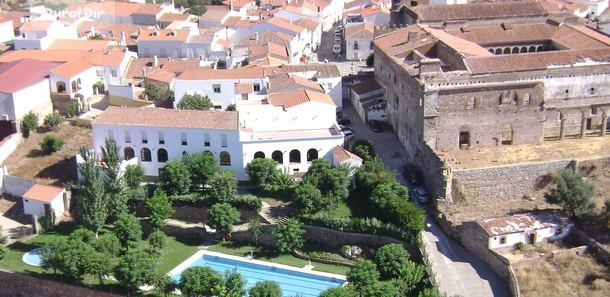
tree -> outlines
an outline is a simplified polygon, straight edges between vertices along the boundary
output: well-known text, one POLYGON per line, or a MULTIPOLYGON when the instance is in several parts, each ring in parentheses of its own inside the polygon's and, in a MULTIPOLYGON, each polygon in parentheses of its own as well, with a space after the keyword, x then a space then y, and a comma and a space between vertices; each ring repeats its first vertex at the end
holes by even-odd
POLYGON ((399 291, 398 287, 391 282, 382 282, 376 281, 369 286, 365 287, 363 292, 363 296, 370 297, 393 297, 402 296, 399 291))
POLYGON ((162 296, 166 297, 171 295, 177 287, 177 286, 172 278, 168 275, 164 273, 159 273, 155 279, 153 284, 155 293, 158 295, 156 296, 162 296))
POLYGON ((277 162, 271 159, 265 158, 258 158, 251 161, 246 167, 246 171, 251 181, 257 185, 260 189, 264 189, 271 184, 275 176, 279 174, 280 171, 277 167, 277 162))
POLYGON ((240 219, 240 213, 233 207, 227 203, 218 203, 211 206, 208 211, 209 219, 209 223, 211 227, 215 229, 217 233, 223 234, 227 234, 231 232, 234 224, 238 223, 240 219))
POLYGON ((577 219, 581 219, 586 216, 591 214, 594 209, 594 205, 591 200, 594 193, 594 186, 584 180, 582 175, 570 169, 563 169, 557 173, 554 177, 555 188, 551 189, 545 196, 545 198, 548 203, 561 205, 563 210, 573 218, 577 219))
POLYGON ((103 40, 103 36, 101 35, 102 34, 96 33, 91 35, 87 38, 90 40, 103 40))
POLYGON ((68 240, 66 244, 62 246, 55 246, 52 251, 55 255, 50 257, 56 262, 52 263, 58 266, 58 269, 61 273, 69 278, 81 281, 87 272, 88 258, 90 256, 95 252, 91 246, 79 240, 68 240))
POLYGON ((355 291, 353 286, 347 285, 348 286, 334 287, 329 289, 321 293, 320 297, 355 297, 359 295, 356 291, 355 291))
POLYGON ((121 245, 119 239, 112 233, 107 233, 100 236, 91 242, 91 245, 96 251, 105 255, 108 257, 117 257, 121 249, 121 245))
POLYGON ((22 118, 21 127, 21 131, 24 138, 28 138, 32 131, 35 131, 38 126, 38 116, 31 111, 30 111, 22 118))
POLYGON ((81 177, 77 184, 72 187, 77 202, 78 212, 78 218, 81 224, 88 228, 97 234, 104 225, 108 216, 108 198, 105 191, 103 179, 103 174, 101 169, 97 164, 95 156, 92 150, 81 148, 79 153, 83 159, 82 163, 78 164, 78 169, 80 173, 81 177))
POLYGON ((89 275, 97 277, 100 285, 103 285, 103 278, 106 276, 111 275, 114 269, 114 264, 111 257, 105 254, 98 252, 93 252, 84 259, 85 263, 85 273, 89 275))
POLYGON ((303 228, 303 224, 297 220, 293 218, 289 218, 282 222, 277 225, 272 231, 272 235, 275 241, 278 246, 279 251, 283 253, 287 253, 295 249, 299 249, 303 247, 304 241, 303 236, 305 232, 303 228))
POLYGON ((360 157, 364 160, 369 160, 375 157, 375 151, 374 151, 372 143, 368 140, 364 139, 359 139, 354 142, 353 149, 354 153, 360 157))
POLYGON ((120 217, 115 223, 115 227, 114 232, 124 248, 129 249, 129 247, 133 247, 141 240, 142 236, 142 229, 140 223, 138 219, 135 215, 131 214, 125 214, 120 217))
POLYGON ((146 253, 140 250, 131 250, 121 257, 119 262, 114 271, 114 275, 118 282, 128 288, 128 294, 134 291, 139 287, 143 285, 150 285, 154 283, 158 275, 158 268, 156 260, 146 253))
POLYGON ((132 189, 136 189, 139 188, 144 176, 144 172, 142 167, 138 164, 131 164, 126 166, 124 176, 123 176, 126 186, 132 189))
POLYGON ((225 110, 226 111, 236 111, 236 105, 234 104, 229 104, 225 110))
POLYGON ((148 242, 150 249, 151 253, 156 255, 160 254, 160 252, 165 246, 166 245, 167 237, 162 231, 155 231, 150 234, 148 238, 148 242))
POLYGON ((121 164, 122 160, 119 152, 119 148, 115 140, 110 138, 106 138, 104 146, 101 148, 102 154, 102 160, 106 166, 103 166, 104 178, 103 178, 106 195, 108 196, 108 213, 111 218, 115 219, 128 212, 128 197, 125 192, 124 187, 124 180, 121 171, 121 164))
POLYGON ((360 290, 370 286, 374 283, 379 279, 379 273, 376 266, 372 261, 368 260, 357 260, 355 266, 350 269, 347 274, 347 281, 352 284, 360 290))
POLYGON ((303 183, 308 183, 319 189, 323 196, 328 198, 326 202, 329 206, 330 210, 336 207, 339 200, 345 199, 349 194, 350 178, 348 172, 339 168, 334 168, 328 159, 317 159, 312 161, 312 164, 303 178, 303 183))
POLYGON ((374 65, 374 59, 375 57, 373 53, 372 53, 367 57, 366 62, 367 67, 373 67, 374 65))
POLYGON ((418 297, 439 297, 443 296, 436 289, 432 288, 425 288, 425 289, 419 292, 418 297))
POLYGON ((313 214, 325 209, 328 209, 328 205, 324 203, 323 198, 321 192, 317 188, 310 184, 306 183, 301 183, 295 190, 293 205, 303 214, 313 214))
POLYGON ((181 195, 188 194, 191 184, 190 173, 187 166, 183 161, 179 160, 175 160, 167 163, 161 172, 161 177, 162 187, 168 195, 181 195))
POLYGON ((0 226, 0 260, 4 259, 7 250, 5 245, 8 243, 8 237, 5 235, 4 234, 2 230, 2 226, 0 226))
POLYGON ((149 84, 146 84, 144 93, 148 99, 148 100, 156 102, 159 101, 172 99, 173 95, 173 92, 167 88, 159 86, 158 84, 151 83, 147 83, 149 84))
POLYGON ((364 202, 368 202, 369 198, 372 194, 372 191, 380 184, 395 181, 395 174, 387 169, 379 157, 376 157, 370 160, 365 160, 355 173, 355 186, 356 190, 354 194, 364 202))
POLYGON ((212 296, 214 293, 214 288, 224 284, 224 280, 220 274, 208 267, 190 267, 183 272, 179 287, 183 295, 187 297, 212 296))
POLYGON ((237 194, 237 179, 232 171, 220 171, 215 174, 209 181, 210 188, 209 193, 210 197, 215 201, 222 202, 230 202, 234 199, 237 194))
POLYGON ((74 231, 68 236, 68 240, 73 241, 79 241, 88 244, 92 243, 96 238, 95 233, 92 232, 92 231, 85 228, 79 228, 74 231))
POLYGON ((246 293, 245 287, 246 281, 239 272, 235 269, 231 270, 227 270, 224 277, 225 285, 227 291, 225 296, 230 297, 243 297, 246 293))
POLYGON ((152 197, 146 200, 146 204, 149 214, 150 222, 153 227, 157 230, 161 230, 165 225, 166 220, 174 214, 174 210, 171 202, 166 194, 160 189, 156 189, 152 197))
POLYGON ((401 244, 393 243, 391 244, 387 244, 379 248, 376 253, 375 257, 375 261, 380 272, 383 277, 388 278, 392 278, 397 277, 399 273, 401 268, 408 260, 410 255, 404 248, 401 244))
POLYGON ((281 289, 277 283, 273 281, 260 281, 255 284, 248 292, 248 297, 281 297, 282 293, 281 289))
POLYGON ((41 248, 40 254, 43 264, 42 263, 43 268, 48 270, 52 268, 55 275, 60 268, 61 264, 61 259, 60 255, 59 250, 66 246, 66 242, 63 238, 61 239, 55 239, 49 242, 44 244, 41 248))
POLYGON ((44 120, 44 124, 54 128, 58 127, 63 121, 63 119, 60 114, 54 113, 46 115, 44 120))
POLYGON ((369 198, 373 205, 380 211, 384 209, 393 198, 398 198, 408 200, 408 190, 403 186, 395 180, 391 181, 382 183, 373 189, 373 190, 369 198))
POLYGON ((421 283, 424 278, 425 273, 425 269, 423 265, 416 263, 412 261, 408 260, 409 261, 404 262, 397 274, 401 284, 406 290, 405 294, 409 293, 421 283))
POLYGON ((258 242, 258 241, 262 235, 263 231, 262 226, 258 220, 256 219, 251 219, 248 223, 248 230, 254 240, 255 246, 258 242))
POLYGON ((192 95, 187 95, 183 96, 179 103, 177 105, 177 109, 196 110, 208 110, 214 106, 208 96, 203 96, 198 94, 192 95))
POLYGON ((187 165, 193 185, 197 185, 202 186, 207 185, 209 181, 214 175, 220 171, 220 167, 218 163, 213 154, 209 151, 205 151, 200 153, 187 154, 183 156, 183 162, 187 165))
POLYGON ((41 149, 45 154, 49 155, 60 150, 63 147, 64 143, 63 139, 53 135, 45 135, 43 139, 40 144, 41 149))

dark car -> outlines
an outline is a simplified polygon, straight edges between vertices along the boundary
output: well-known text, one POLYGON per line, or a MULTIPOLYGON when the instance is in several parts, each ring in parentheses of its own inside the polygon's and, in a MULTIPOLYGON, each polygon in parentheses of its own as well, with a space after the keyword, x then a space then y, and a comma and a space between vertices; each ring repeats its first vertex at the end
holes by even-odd
POLYGON ((346 125, 346 126, 351 124, 351 121, 347 118, 342 118, 338 120, 338 124, 342 125, 346 125))
POLYGON ((370 122, 369 120, 369 124, 374 132, 379 133, 383 132, 384 130, 384 126, 383 122, 375 120, 371 120, 370 122))

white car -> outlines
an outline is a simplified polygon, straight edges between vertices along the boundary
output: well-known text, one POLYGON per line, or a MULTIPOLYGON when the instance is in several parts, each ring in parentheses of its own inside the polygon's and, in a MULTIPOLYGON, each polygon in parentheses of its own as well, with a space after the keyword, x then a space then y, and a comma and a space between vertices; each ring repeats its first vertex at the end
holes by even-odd
POLYGON ((333 53, 336 54, 340 54, 341 52, 341 45, 339 44, 335 44, 333 47, 333 53))

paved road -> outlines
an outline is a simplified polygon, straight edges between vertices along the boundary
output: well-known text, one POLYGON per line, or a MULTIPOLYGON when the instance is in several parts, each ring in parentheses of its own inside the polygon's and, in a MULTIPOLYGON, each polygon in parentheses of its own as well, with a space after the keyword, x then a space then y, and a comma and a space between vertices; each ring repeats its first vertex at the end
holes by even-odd
POLYGON ((334 30, 338 27, 338 22, 333 28, 327 32, 322 32, 321 42, 320 46, 317 52, 313 56, 313 62, 325 62, 332 63, 337 65, 342 76, 345 76, 358 73, 358 71, 363 70, 370 70, 371 68, 366 67, 366 61, 345 61, 345 42, 342 42, 342 52, 339 57, 335 56, 332 51, 334 43, 334 30))
MULTIPOLYGON (((423 233, 423 240, 430 255, 430 261, 441 291, 451 296, 457 295, 467 297, 483 297, 494 296, 499 297, 510 296, 506 282, 493 272, 490 267, 476 257, 457 242, 448 237, 432 220, 429 211, 427 221, 431 225, 423 233)), ((399 172, 404 162, 404 151, 393 131, 385 131, 381 133, 375 133, 360 120, 350 103, 346 100, 343 105, 343 114, 349 116, 355 137, 368 139, 373 143, 375 151, 390 169, 399 172)), ((407 184, 401 174, 396 174, 403 184, 407 184)))

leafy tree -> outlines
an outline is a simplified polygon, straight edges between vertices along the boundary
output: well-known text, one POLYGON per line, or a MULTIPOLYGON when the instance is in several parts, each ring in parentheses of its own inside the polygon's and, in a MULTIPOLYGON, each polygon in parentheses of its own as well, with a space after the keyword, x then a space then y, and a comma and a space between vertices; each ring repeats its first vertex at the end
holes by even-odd
POLYGON ((355 186, 356 190, 355 193, 357 197, 364 201, 368 202, 369 197, 371 197, 373 191, 379 184, 391 182, 395 180, 395 176, 393 172, 389 171, 378 156, 370 160, 365 160, 355 173, 355 186))
POLYGON ((376 266, 372 261, 368 260, 357 260, 355 266, 350 269, 347 274, 347 281, 352 284, 360 290, 370 286, 374 283, 379 279, 379 273, 376 266))
POLYGON ((40 148, 44 153, 49 155, 60 150, 63 147, 64 143, 63 139, 53 135, 45 135, 43 139, 40 144, 40 148))
POLYGON ((234 199, 237 194, 237 179, 232 171, 220 171, 211 178, 209 183, 210 187, 209 194, 211 198, 215 201, 222 202, 230 202, 234 199))
POLYGON ((329 289, 321 293, 320 297, 355 297, 360 295, 355 291, 353 286, 349 285, 346 286, 336 287, 334 287, 329 289))
POLYGON ((172 278, 168 275, 164 273, 159 273, 155 279, 153 284, 155 293, 159 296, 163 296, 166 297, 171 295, 177 287, 177 286, 172 278))
POLYGON ((88 257, 84 259, 85 261, 85 273, 89 275, 97 277, 100 285, 103 285, 103 278, 106 276, 111 275, 115 267, 113 266, 115 265, 112 259, 108 255, 98 252, 93 252, 92 254, 88 255, 88 257))
POLYGON ((161 172, 161 177, 162 187, 168 195, 181 195, 188 194, 191 184, 190 173, 187 166, 183 161, 179 160, 175 160, 167 163, 161 172))
POLYGON ((71 118, 77 115, 78 109, 78 104, 77 102, 73 102, 69 104, 67 108, 66 114, 68 118, 71 118))
POLYGON ((96 235, 92 231, 85 228, 79 228, 74 231, 68 236, 68 240, 73 241, 80 241, 84 243, 90 244, 91 243, 96 239, 96 235))
POLYGON ((555 188, 551 189, 545 196, 545 198, 548 203, 561 205, 563 210, 573 218, 580 219, 591 214, 594 209, 594 204, 590 201, 594 193, 594 186, 584 180, 582 175, 570 169, 562 169, 554 178, 555 188))
POLYGON ((144 93, 148 99, 155 102, 163 100, 169 100, 173 98, 173 92, 167 88, 159 86, 158 84, 151 83, 147 83, 149 84, 146 84, 144 93))
POLYGON ((305 232, 303 228, 303 224, 297 220, 293 218, 289 218, 282 222, 277 225, 272 231, 272 235, 275 241, 278 246, 279 251, 283 253, 287 253, 295 249, 299 249, 303 247, 304 241, 303 236, 305 232))
POLYGON ((148 238, 148 242, 150 249, 152 253, 158 255, 163 248, 165 247, 167 239, 167 236, 161 231, 155 231, 150 234, 148 238))
POLYGON ((54 128, 58 127, 63 121, 63 119, 60 114, 59 114, 54 113, 46 115, 44 120, 44 124, 54 128))
POLYGON ((271 159, 265 158, 258 158, 251 161, 246 167, 246 171, 251 181, 257 185, 260 189, 264 189, 273 182, 274 177, 280 173, 280 171, 277 167, 277 162, 271 159))
POLYGON ((7 248, 6 250, 6 245, 8 242, 8 238, 2 231, 2 226, 0 226, 0 260, 4 259, 4 257, 6 254, 7 248))
POLYGON ((225 272, 224 281, 225 279, 225 284, 227 291, 225 296, 230 297, 241 297, 246 295, 245 285, 246 281, 239 272, 236 271, 236 269, 234 269, 229 271, 229 270, 225 272))
POLYGON ((121 245, 119 239, 112 233, 107 233, 100 236, 91 242, 91 246, 98 252, 107 256, 108 257, 113 257, 118 256, 121 249, 121 245))
POLYGON ((91 246, 79 240, 68 240, 66 244, 55 248, 52 252, 57 254, 52 257, 57 261, 58 269, 63 275, 76 280, 81 281, 87 272, 87 265, 88 257, 95 253, 95 252, 91 246))
POLYGON ((106 138, 104 146, 101 148, 102 154, 102 159, 106 166, 103 167, 104 177, 104 185, 106 194, 108 197, 108 213, 111 218, 115 219, 128 212, 128 197, 124 190, 124 180, 121 171, 121 159, 118 146, 115 140, 110 138, 106 138))
POLYGON ((367 57, 366 62, 367 67, 373 67, 374 65, 374 59, 375 57, 373 53, 372 53, 367 57))
POLYGON ((49 242, 44 244, 41 248, 41 252, 40 253, 43 264, 42 263, 43 268, 48 270, 53 269, 55 275, 60 268, 61 264, 61 256, 59 251, 66 246, 66 242, 63 238, 61 239, 55 239, 49 242))
POLYGON ((140 286, 154 283, 158 275, 158 268, 156 260, 146 253, 140 250, 131 250, 121 257, 119 262, 114 271, 114 275, 118 282, 127 288, 130 293, 134 291, 140 286))
POLYGON ((25 115, 22 119, 21 126, 21 131, 24 138, 28 138, 32 131, 35 131, 38 126, 38 116, 31 111, 25 115))
POLYGON ((350 178, 347 171, 332 167, 332 166, 329 160, 323 159, 317 159, 312 161, 312 163, 308 171, 303 178, 303 182, 308 183, 319 189, 323 196, 328 198, 327 204, 330 204, 329 208, 331 209, 336 207, 339 200, 345 199, 349 194, 350 178))
POLYGON ((380 210, 384 209, 388 204, 390 200, 394 198, 398 198, 408 200, 408 192, 407 188, 401 185, 401 184, 394 180, 395 181, 381 183, 373 190, 370 197, 370 201, 380 210))
POLYGON ((160 189, 156 189, 152 197, 146 200, 146 204, 149 214, 150 222, 153 227, 157 230, 161 230, 165 225, 166 220, 174 214, 174 210, 171 202, 166 194, 160 189))
POLYGON ((188 12, 191 14, 199 16, 203 15, 207 10, 207 9, 205 6, 201 5, 195 5, 197 6, 193 6, 188 9, 188 12))
POLYGON ((193 185, 198 185, 200 186, 207 185, 209 181, 214 175, 220 171, 220 168, 213 154, 209 151, 205 151, 200 153, 187 154, 183 156, 183 162, 187 165, 193 185))
POLYGON ((397 277, 400 272, 400 268, 408 261, 410 255, 404 248, 402 245, 394 243, 390 244, 387 244, 379 248, 376 253, 375 257, 375 261, 379 270, 384 277, 388 278, 392 278, 397 277))
POLYGON ((187 297, 212 296, 214 292, 214 287, 221 286, 224 284, 224 280, 220 274, 208 267, 190 267, 183 272, 179 287, 183 295, 187 297))
POLYGON ((103 36, 101 35, 102 34, 96 33, 91 35, 87 38, 90 40, 103 40, 103 36))
POLYGON ((423 281, 425 274, 425 269, 423 265, 416 263, 412 261, 408 260, 409 261, 404 262, 397 274, 401 284, 401 286, 404 286, 407 292, 404 293, 409 293, 415 288, 423 281))
POLYGON ((425 288, 425 289, 419 292, 418 297, 442 297, 443 295, 438 292, 438 290, 431 288, 425 288))
POLYGON ((223 234, 227 234, 231 232, 234 224, 238 223, 240 219, 240 213, 233 207, 227 203, 218 203, 211 206, 208 211, 209 219, 209 223, 211 227, 215 229, 217 233, 223 234))
POLYGON ((318 212, 322 210, 328 209, 329 205, 325 203, 321 193, 317 188, 310 184, 306 183, 301 183, 295 190, 293 205, 303 214, 313 214, 318 212))
POLYGON ((108 198, 106 194, 104 186, 102 169, 97 164, 95 156, 92 150, 81 148, 80 153, 84 162, 77 165, 82 178, 72 188, 77 202, 78 212, 78 219, 84 226, 97 234, 104 225, 108 216, 108 198))
POLYGON ((179 103, 177 105, 177 109, 196 110, 208 110, 214 106, 208 96, 203 96, 198 94, 192 95, 187 95, 183 96, 179 103))
POLYGON ((126 186, 132 189, 136 189, 140 187, 141 182, 143 181, 144 173, 143 168, 138 164, 131 164, 126 166, 124 176, 123 176, 126 186))
POLYGON ((225 110, 226 111, 236 111, 236 105, 234 104, 229 104, 225 110))
POLYGON ((258 220, 256 219, 251 219, 248 223, 248 230, 254 240, 255 244, 257 244, 263 232, 262 226, 258 220))
POLYGON ((115 227, 114 232, 124 248, 129 249, 129 247, 133 247, 141 240, 142 236, 142 230, 141 225, 138 219, 135 215, 131 214, 125 214, 120 217, 115 223, 115 227))
POLYGON ((394 297, 401 296, 398 287, 391 282, 381 282, 377 281, 368 286, 364 288, 363 296, 372 297, 394 297))
POLYGON ((392 197, 388 203, 385 212, 390 221, 397 225, 410 231, 413 237, 424 229, 426 216, 425 212, 414 204, 405 198, 399 197, 392 197))
POLYGON ((375 151, 374 151, 372 143, 368 140, 364 139, 359 139, 354 142, 353 149, 354 153, 360 157, 364 160, 369 160, 375 157, 375 151))
POLYGON ((281 297, 282 293, 281 289, 277 283, 273 281, 260 281, 255 284, 248 292, 248 297, 281 297))

